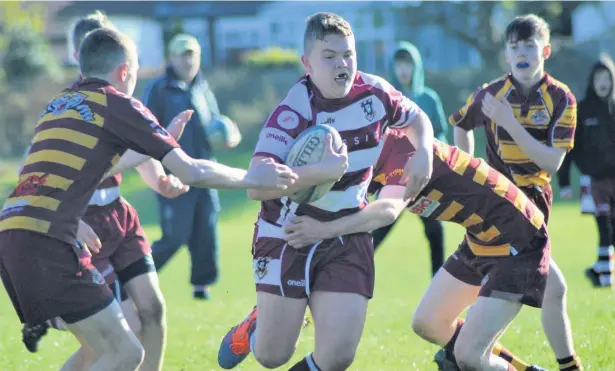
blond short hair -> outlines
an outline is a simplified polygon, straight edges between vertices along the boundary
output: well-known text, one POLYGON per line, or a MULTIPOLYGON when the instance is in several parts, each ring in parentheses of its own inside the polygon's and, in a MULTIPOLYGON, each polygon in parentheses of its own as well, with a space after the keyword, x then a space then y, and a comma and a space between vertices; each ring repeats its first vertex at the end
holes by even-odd
POLYGON ((353 32, 349 23, 343 18, 337 14, 326 12, 321 12, 311 16, 307 20, 304 36, 304 53, 308 53, 312 43, 316 40, 324 40, 325 37, 333 34, 346 37, 352 36, 353 32))

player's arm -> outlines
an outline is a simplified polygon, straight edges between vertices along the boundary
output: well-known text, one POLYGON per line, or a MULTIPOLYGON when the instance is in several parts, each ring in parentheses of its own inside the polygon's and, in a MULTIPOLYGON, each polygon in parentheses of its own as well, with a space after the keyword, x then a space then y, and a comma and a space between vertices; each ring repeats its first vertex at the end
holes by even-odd
MULTIPOLYGON (((300 190, 324 183, 330 181, 335 181, 339 180, 346 170, 348 166, 347 150, 345 145, 342 146, 342 150, 338 153, 333 150, 332 143, 332 138, 328 134, 326 146, 327 150, 323 159, 320 163, 292 168, 292 171, 297 174, 297 180, 286 189, 277 191, 267 191, 252 189, 248 190, 249 199, 263 201, 288 196, 300 190)), ((256 156, 251 160, 250 168, 268 158, 263 156, 256 156)))
POLYGON ((474 154, 475 144, 474 129, 483 122, 479 106, 481 101, 477 101, 478 96, 482 89, 487 87, 487 83, 482 86, 476 89, 475 92, 468 97, 464 105, 456 112, 451 115, 448 120, 450 125, 454 126, 454 145, 466 152, 472 155, 474 154))
POLYGON ((164 170, 162 164, 158 161, 150 158, 150 159, 138 166, 136 168, 144 182, 153 190, 164 197, 172 199, 177 197, 189 190, 189 186, 184 185, 178 178, 173 175, 167 175, 164 170))
POLYGON ((567 95, 558 103, 558 107, 553 111, 554 122, 550 124, 548 142, 544 144, 534 138, 521 124, 514 116, 512 108, 507 100, 500 100, 487 93, 483 101, 482 109, 485 115, 507 131, 516 143, 531 160, 542 169, 551 174, 556 173, 560 167, 568 150, 572 148, 573 144, 574 130, 576 126, 576 103, 571 93, 567 95))
MULTIPOLYGON (((128 149, 121 157, 117 164, 106 174, 104 178, 110 177, 116 174, 121 173, 127 170, 135 168, 143 164, 147 161, 152 160, 150 156, 128 149)), ((192 110, 187 110, 178 114, 171 122, 167 130, 168 134, 173 137, 176 141, 180 139, 183 133, 185 126, 190 120, 194 111, 192 110)))
POLYGON ((258 189, 284 189, 296 179, 296 175, 286 166, 264 161, 248 173, 241 169, 236 169, 211 161, 191 158, 180 148, 176 140, 163 128, 159 125, 155 116, 137 99, 118 94, 111 89, 108 93, 108 106, 113 107, 106 113, 109 117, 108 124, 105 129, 113 135, 113 140, 117 146, 127 148, 158 160, 185 184, 203 188, 258 189))
POLYGON ((291 169, 284 165, 276 163, 269 159, 253 161, 248 171, 231 167, 211 161, 202 159, 193 159, 179 148, 175 148, 163 158, 162 164, 171 171, 185 184, 201 188, 234 189, 262 189, 269 190, 280 189, 284 190, 295 182, 297 175, 291 169))
POLYGON ((320 222, 308 217, 302 216, 297 216, 291 219, 292 224, 285 227, 285 239, 292 247, 299 248, 315 243, 320 240, 333 238, 354 233, 369 232, 392 223, 398 218, 410 202, 403 199, 405 187, 397 185, 392 185, 383 187, 377 200, 369 204, 359 212, 328 222, 320 222))

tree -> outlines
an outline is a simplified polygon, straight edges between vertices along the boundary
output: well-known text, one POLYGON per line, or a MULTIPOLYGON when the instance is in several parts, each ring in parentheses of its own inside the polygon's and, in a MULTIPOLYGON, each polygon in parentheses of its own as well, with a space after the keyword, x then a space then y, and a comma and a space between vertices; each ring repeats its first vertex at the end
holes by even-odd
MULTIPOLYGON (((556 2, 520 2, 514 1, 492 2, 461 1, 449 2, 429 2, 423 1, 417 6, 409 6, 401 10, 409 23, 415 26, 430 25, 436 24, 442 28, 447 34, 460 40, 476 50, 483 61, 491 61, 496 60, 503 62, 502 56, 503 50, 503 37, 502 32, 503 26, 495 23, 496 19, 507 22, 518 14, 534 13, 544 18, 551 26, 553 35, 570 34, 570 21, 572 11, 583 2, 578 1, 556 2)), ((490 63, 486 68, 501 68, 496 64, 490 63)))
POLYGON ((0 131, 0 154, 20 155, 25 147, 26 135, 25 124, 30 121, 33 99, 29 94, 37 82, 44 78, 49 81, 61 76, 59 66, 55 58, 51 53, 44 35, 45 19, 46 8, 44 4, 36 4, 11 1, 9 2, 0 2, 0 131))

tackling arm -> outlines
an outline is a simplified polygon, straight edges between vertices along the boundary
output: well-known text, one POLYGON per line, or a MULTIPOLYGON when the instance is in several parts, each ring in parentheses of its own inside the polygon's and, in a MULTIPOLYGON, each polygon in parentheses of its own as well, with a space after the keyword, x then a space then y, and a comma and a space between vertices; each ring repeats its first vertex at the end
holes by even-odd
POLYGON ((359 212, 328 222, 319 222, 311 218, 303 216, 295 217, 291 220, 292 224, 285 227, 285 238, 292 247, 300 248, 324 239, 329 239, 348 234, 369 232, 392 223, 397 219, 408 205, 409 201, 404 201, 403 198, 405 187, 401 186, 385 186, 381 191, 379 199, 369 204, 359 212))

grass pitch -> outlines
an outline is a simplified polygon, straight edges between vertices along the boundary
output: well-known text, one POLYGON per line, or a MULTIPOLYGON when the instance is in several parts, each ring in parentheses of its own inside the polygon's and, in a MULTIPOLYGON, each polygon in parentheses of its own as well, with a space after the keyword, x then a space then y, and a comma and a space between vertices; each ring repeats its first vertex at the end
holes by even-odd
MULTIPOLYGON (((192 301, 189 283, 189 257, 184 248, 161 273, 161 284, 168 306, 168 345, 164 370, 177 371, 195 371, 218 370, 216 359, 219 341, 229 328, 244 318, 256 301, 252 278, 250 249, 253 225, 259 206, 256 202, 248 202, 245 192, 221 191, 222 204, 225 209, 220 222, 221 248, 221 280, 212 290, 213 298, 209 303, 192 301)), ((410 328, 411 315, 430 279, 427 243, 418 217, 406 214, 376 257, 377 275, 375 297, 370 303, 365 331, 352 370, 368 371, 435 370, 432 358, 437 348, 419 339, 410 328)), ((608 371, 615 370, 615 297, 614 291, 593 289, 583 275, 584 269, 595 261, 597 235, 593 218, 579 215, 577 203, 559 203, 555 205, 550 227, 553 255, 566 276, 569 288, 568 308, 572 323, 577 353, 581 356, 586 370, 608 371)), ((77 347, 76 341, 66 333, 52 331, 43 339, 40 351, 35 354, 27 353, 21 342, 21 327, 4 290, 0 290, 0 370, 57 370, 77 347)), ((525 307, 502 338, 503 344, 523 359, 553 370, 558 368, 541 328, 539 310, 525 307)), ((133 173, 126 176, 122 194, 138 209, 151 242, 159 237, 156 203, 151 192, 145 189, 133 173)), ((312 325, 303 332, 296 354, 285 370, 313 349, 314 331, 312 325)), ((463 234, 462 228, 447 223, 445 233, 448 254, 454 250, 463 234)), ((0 200, 6 197, 16 178, 7 170, 0 180, 0 200)), ((251 356, 238 370, 261 370, 251 356)), ((12 167, 3 161, 0 171, 12 167)))

